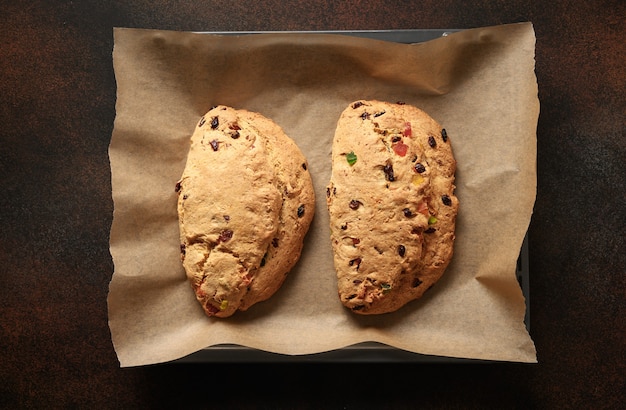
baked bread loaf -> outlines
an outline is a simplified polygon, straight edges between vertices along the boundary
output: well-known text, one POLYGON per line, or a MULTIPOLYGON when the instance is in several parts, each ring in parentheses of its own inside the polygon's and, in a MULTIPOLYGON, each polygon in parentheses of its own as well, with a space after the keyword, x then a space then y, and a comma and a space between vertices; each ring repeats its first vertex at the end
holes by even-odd
POLYGON ((192 136, 186 165, 180 181, 176 184, 182 263, 198 300, 208 316, 229 317, 237 310, 247 310, 251 305, 269 298, 280 288, 287 274, 299 259, 303 245, 303 241, 314 214, 314 191, 306 159, 300 150, 278 125, 260 114, 218 105, 201 118, 192 136))
POLYGON ((338 121, 332 147, 332 175, 327 190, 327 204, 330 216, 330 229, 340 300, 347 307, 358 314, 379 314, 395 311, 407 303, 418 298, 442 276, 452 257, 458 201, 454 193, 456 164, 446 130, 422 110, 409 105, 376 101, 355 101, 345 109, 338 121))

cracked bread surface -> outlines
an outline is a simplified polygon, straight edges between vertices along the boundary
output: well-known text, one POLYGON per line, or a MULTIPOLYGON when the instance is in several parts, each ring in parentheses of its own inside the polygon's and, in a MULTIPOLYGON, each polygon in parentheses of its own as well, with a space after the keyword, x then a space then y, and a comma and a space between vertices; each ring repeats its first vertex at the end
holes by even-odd
POLYGON ((312 182, 306 159, 293 140, 275 123, 261 114, 221 105, 213 108, 201 118, 191 138, 187 160, 181 179, 176 183, 182 263, 197 299, 208 316, 227 317, 239 310, 246 310, 254 304, 268 299, 278 290, 300 257, 304 239, 314 215, 314 195, 312 182))
POLYGON ((396 311, 409 302, 419 298, 442 276, 452 257, 458 201, 454 194, 456 165, 447 131, 425 112, 408 104, 361 100, 349 104, 338 120, 332 147, 332 175, 326 191, 335 268, 337 275, 339 297, 344 306, 359 314, 378 314, 396 311))

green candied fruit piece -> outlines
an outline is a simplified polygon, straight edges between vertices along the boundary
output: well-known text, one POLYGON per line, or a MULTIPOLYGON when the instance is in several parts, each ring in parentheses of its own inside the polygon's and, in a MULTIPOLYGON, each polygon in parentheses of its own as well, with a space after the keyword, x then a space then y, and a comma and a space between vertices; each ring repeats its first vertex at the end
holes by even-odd
POLYGON ((227 309, 228 305, 228 300, 223 300, 220 305, 220 310, 224 311, 225 310, 227 309))
POLYGON ((357 158, 356 154, 352 151, 346 154, 346 159, 348 163, 351 167, 353 165, 357 162, 357 158))
POLYGON ((434 224, 438 221, 436 217, 432 216, 430 216, 428 220, 428 224, 430 225, 434 224))
POLYGON ((389 292, 392 288, 392 286, 391 285, 386 283, 382 283, 381 286, 383 293, 385 293, 389 292))

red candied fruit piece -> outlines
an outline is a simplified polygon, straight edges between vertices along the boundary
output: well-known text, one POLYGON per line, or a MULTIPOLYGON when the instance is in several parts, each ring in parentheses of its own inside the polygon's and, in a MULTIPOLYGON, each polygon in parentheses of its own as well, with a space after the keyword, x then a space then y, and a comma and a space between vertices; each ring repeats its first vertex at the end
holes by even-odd
POLYGON ((402 157, 404 157, 406 154, 408 150, 408 145, 405 144, 401 142, 399 142, 395 144, 394 143, 393 148, 394 152, 398 155, 402 157))
POLYGON ((422 214, 426 216, 430 215, 429 214, 428 204, 424 201, 423 201, 418 204, 418 208, 417 211, 422 214))
POLYGON ((408 137, 412 137, 412 130, 411 123, 409 122, 405 122, 404 127, 404 131, 403 129, 402 135, 408 137))

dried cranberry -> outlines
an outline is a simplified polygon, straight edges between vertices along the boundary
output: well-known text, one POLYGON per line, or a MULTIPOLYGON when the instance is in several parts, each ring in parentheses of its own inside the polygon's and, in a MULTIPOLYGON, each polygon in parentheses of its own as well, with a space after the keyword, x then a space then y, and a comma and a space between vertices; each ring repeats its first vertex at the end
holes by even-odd
POLYGON ((354 109, 355 109, 360 107, 365 104, 364 103, 360 101, 358 101, 356 102, 352 105, 353 110, 354 109))
POLYGON ((420 174, 425 172, 426 170, 425 166, 421 163, 416 163, 414 166, 415 171, 420 174))
POLYGON ((361 119, 365 120, 369 118, 370 116, 370 114, 366 112, 363 112, 360 117, 361 119))
POLYGON ((352 238, 353 245, 355 246, 359 244, 360 243, 360 239, 358 238, 352 238))
POLYGON ((441 132, 442 140, 445 142, 447 142, 448 137, 447 132, 445 128, 443 128, 441 132))
POLYGON ((205 306, 205 310, 207 315, 209 316, 213 316, 221 310, 208 302, 205 306))
POLYGON ((299 206, 297 210, 297 215, 298 217, 302 217, 304 215, 305 211, 305 207, 303 204, 299 206))
POLYGON ((399 256, 404 257, 405 255, 406 250, 405 246, 401 245, 399 245, 398 248, 398 252, 399 256))
POLYGON ((218 241, 224 243, 224 242, 228 242, 232 237, 233 235, 233 231, 231 230, 223 230, 222 232, 221 230, 219 237, 218 236, 218 241))
POLYGON ((362 258, 356 258, 349 261, 349 266, 353 266, 356 265, 356 266, 357 271, 359 267, 362 260, 360 259, 362 258))
POLYGON ((393 166, 389 163, 385 165, 383 169, 385 176, 386 179, 391 182, 395 181, 393 166))
POLYGON ((211 124, 211 129, 216 129, 219 125, 219 119, 216 115, 216 117, 212 117, 211 124))
POLYGON ((229 125, 229 129, 233 131, 230 133, 231 138, 236 139, 238 139, 240 136, 239 130, 242 128, 236 123, 233 123, 229 125))
POLYGON ((355 210, 359 208, 362 203, 359 201, 354 199, 350 201, 349 205, 350 209, 355 210))
POLYGON ((428 139, 428 143, 431 148, 435 148, 436 146, 436 141, 434 137, 433 136, 429 136, 428 139))
POLYGON ((218 151, 219 146, 219 142, 217 140, 213 140, 209 142, 213 150, 214 151, 218 151))
POLYGON ((451 198, 448 195, 444 194, 441 198, 444 205, 449 206, 452 204, 451 198))

